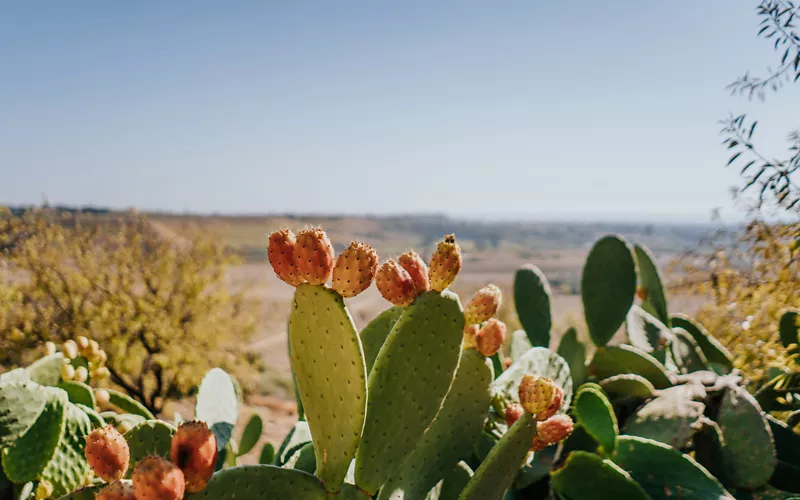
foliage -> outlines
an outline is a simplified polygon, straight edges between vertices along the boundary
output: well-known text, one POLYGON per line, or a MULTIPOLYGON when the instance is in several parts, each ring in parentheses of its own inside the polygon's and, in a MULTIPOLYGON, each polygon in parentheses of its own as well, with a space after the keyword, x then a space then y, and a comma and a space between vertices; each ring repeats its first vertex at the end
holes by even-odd
MULTIPOLYGON (((788 134, 789 157, 781 160, 761 151, 753 141, 757 121, 751 121, 744 114, 724 119, 722 133, 725 137, 723 143, 732 153, 726 166, 736 165, 741 168, 741 175, 747 181, 741 191, 748 191, 752 188, 757 191, 757 206, 761 207, 765 202, 773 201, 779 206, 789 209, 800 209, 798 187, 793 181, 793 176, 800 167, 800 133, 794 131, 788 134)), ((776 91, 786 83, 793 83, 800 80, 800 31, 797 31, 795 18, 800 12, 800 5, 795 5, 793 1, 779 0, 762 0, 756 10, 760 20, 758 35, 770 41, 780 57, 780 63, 775 69, 769 68, 767 76, 755 77, 746 74, 735 81, 728 87, 731 93, 764 99, 766 90, 776 91)))
POLYGON ((242 292, 231 292, 225 282, 226 269, 233 261, 221 246, 202 238, 172 240, 162 235, 144 218, 134 213, 117 216, 81 216, 38 209, 16 216, 5 211, 0 218, 0 241, 9 277, 0 291, 0 365, 14 365, 30 360, 31 353, 46 341, 61 342, 79 335, 96 340, 107 353, 111 380, 153 412, 159 413, 167 397, 180 397, 198 385, 202 374, 214 365, 229 368, 247 383, 258 368, 258 360, 243 347, 254 329, 253 305, 242 292))

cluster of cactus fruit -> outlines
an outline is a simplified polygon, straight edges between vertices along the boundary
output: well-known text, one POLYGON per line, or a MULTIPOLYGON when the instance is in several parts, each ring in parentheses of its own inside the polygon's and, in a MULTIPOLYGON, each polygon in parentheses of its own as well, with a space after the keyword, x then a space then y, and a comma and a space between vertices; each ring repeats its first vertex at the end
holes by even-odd
MULTIPOLYGON (((428 266, 413 250, 380 266, 376 251, 356 241, 335 258, 332 244, 321 229, 299 231, 297 236, 286 229, 270 235, 268 255, 277 277, 296 288, 289 323, 289 348, 301 418, 277 450, 266 444, 259 465, 236 466, 236 457, 253 448, 261 433, 261 421, 251 418, 238 445, 231 435, 238 413, 238 386, 224 371, 212 370, 201 383, 194 422, 173 425, 157 420, 134 401, 111 389, 92 389, 63 366, 93 352, 89 341, 67 346, 32 365, 0 375, 0 498, 135 499, 391 499, 426 500, 541 499, 792 498, 800 489, 800 439, 788 425, 761 410, 760 402, 780 411, 797 399, 786 383, 770 385, 757 400, 746 391, 727 351, 703 327, 685 316, 670 314, 658 271, 648 251, 615 235, 600 239, 589 252, 581 284, 588 339, 571 328, 558 339, 556 351, 550 350, 552 328, 549 284, 534 265, 519 269, 514 280, 514 303, 523 329, 507 337, 506 326, 494 317, 502 300, 500 290, 491 284, 477 291, 463 309, 458 296, 448 289, 462 267, 461 251, 452 235, 440 242, 428 266), (373 283, 392 305, 358 332, 343 299, 365 291, 373 283), (99 411, 99 404, 116 411, 99 411)), ((797 346, 797 322, 781 321, 787 340, 797 346)), ((102 364, 90 365, 96 375, 102 364)))

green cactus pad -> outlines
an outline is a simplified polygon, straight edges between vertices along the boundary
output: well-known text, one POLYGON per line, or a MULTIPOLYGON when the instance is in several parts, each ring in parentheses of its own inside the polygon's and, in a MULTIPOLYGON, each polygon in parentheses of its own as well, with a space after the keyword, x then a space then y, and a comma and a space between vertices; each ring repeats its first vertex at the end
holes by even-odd
POLYGON ((687 316, 679 314, 671 316, 671 325, 676 328, 681 328, 690 334, 702 351, 712 368, 719 374, 725 374, 730 372, 733 367, 733 357, 729 351, 701 325, 687 316))
POLYGON ((143 405, 129 396, 121 392, 110 389, 106 389, 110 396, 109 403, 119 409, 123 412, 140 416, 147 420, 152 420, 156 417, 143 405))
POLYGON ((686 330, 676 327, 674 330, 674 340, 670 346, 670 350, 675 364, 679 372, 685 374, 708 369, 710 366, 704 354, 692 336, 686 330))
POLYGON ((309 442, 296 451, 287 461, 284 467, 299 470, 310 474, 314 474, 316 467, 316 460, 314 447, 313 443, 309 442))
POLYGON ((662 280, 658 269, 654 262, 655 260, 650 252, 646 247, 636 244, 634 248, 639 274, 640 286, 647 291, 647 296, 642 305, 643 309, 652 315, 666 325, 670 324, 666 298, 662 284, 662 280))
POLYGON ((53 457, 60 443, 66 424, 66 407, 68 403, 66 393, 58 389, 44 388, 48 393, 48 398, 43 410, 33 425, 10 447, 2 450, 2 466, 7 477, 14 483, 24 483, 35 480, 41 473, 53 457))
POLYGON ((139 415, 129 414, 118 414, 109 410, 108 412, 101 412, 100 415, 107 423, 118 429, 124 422, 131 428, 146 420, 145 418, 139 415))
POLYGON ((53 495, 57 497, 69 493, 84 483, 90 472, 90 468, 84 457, 85 438, 91 431, 91 424, 88 416, 75 405, 67 402, 65 408, 65 426, 58 445, 52 457, 40 474, 40 478, 49 482, 53 485, 53 495))
POLYGON ((30 376, 27 370, 23 368, 17 368, 0 374, 0 384, 7 383, 20 383, 27 382, 31 380, 30 376))
POLYGON ((625 434, 651 439, 679 449, 684 447, 698 429, 698 424, 705 410, 705 404, 694 400, 701 399, 706 395, 702 386, 690 385, 677 386, 661 391, 659 396, 644 405, 628 418, 624 430, 625 434))
POLYGON ((550 342, 550 332, 552 324, 551 317, 551 293, 549 284, 544 274, 535 266, 530 264, 517 270, 514 281, 514 303, 519 320, 532 345, 540 347, 548 347, 550 342))
POLYGON ((573 385, 577 387, 585 381, 587 373, 586 358, 587 351, 586 346, 578 337, 577 330, 571 327, 563 334, 558 347, 557 354, 563 358, 568 364, 573 382, 573 385))
POLYGON ((334 291, 323 286, 304 284, 296 288, 290 319, 291 360, 304 410, 316 450, 317 474, 329 491, 338 491, 356 451, 364 422, 367 397, 366 370, 362 348, 355 326, 341 296, 334 291))
POLYGON ((436 418, 395 475, 381 488, 378 499, 414 499, 421 498, 436 485, 439 480, 456 466, 459 461, 468 457, 481 431, 491 400, 489 385, 493 379, 492 370, 486 359, 474 349, 464 351, 452 386, 436 418))
POLYGON ((724 439, 718 425, 709 419, 704 419, 699 424, 699 430, 693 435, 694 458, 699 463, 715 477, 719 479, 725 484, 729 483, 728 477, 729 475, 726 463, 724 439))
POLYGON ((344 500, 371 500, 371 497, 367 495, 355 486, 348 483, 343 484, 340 492, 334 496, 328 496, 327 499, 344 500))
POLYGON ((360 337, 362 345, 367 372, 369 374, 380 350, 394 325, 400 317, 404 311, 406 307, 398 306, 393 306, 381 313, 366 325, 360 333, 360 337))
POLYGON ((574 412, 577 419, 592 438, 599 443, 604 454, 610 454, 615 448, 616 439, 619 432, 617 421, 613 408, 603 392, 593 386, 585 385, 578 391, 575 399, 574 412))
POLYGON ((754 398, 741 387, 733 386, 724 392, 717 419, 726 447, 726 457, 729 465, 731 482, 737 487, 751 489, 765 485, 774 472, 777 462, 775 446, 769 426, 754 398))
POLYGON ((271 443, 266 443, 262 448, 259 457, 259 464, 268 465, 274 464, 276 457, 276 451, 274 447, 271 443))
POLYGON ((534 416, 526 412, 509 429, 491 450, 476 471, 460 495, 458 500, 501 500, 511 485, 530 448, 532 439, 536 434, 536 422, 534 416))
POLYGON ((800 310, 791 309, 784 312, 781 316, 779 323, 779 329, 780 339, 782 343, 788 350, 788 354, 792 355, 800 353, 800 340, 798 340, 798 317, 800 314, 800 310))
POLYGON ((293 427, 287 435, 278 450, 276 457, 277 465, 284 465, 293 453, 298 450, 307 443, 311 442, 312 439, 308 423, 304 421, 298 421, 293 427))
POLYGON ((524 330, 516 330, 511 336, 509 355, 512 361, 516 361, 529 351, 533 346, 524 330))
POLYGON ((207 424, 216 437, 218 451, 222 452, 232 437, 233 430, 238 419, 239 409, 239 390, 235 379, 223 370, 215 368, 207 372, 202 381, 198 391, 195 412, 195 417, 207 424))
POLYGON ((774 438, 777 458, 777 463, 775 471, 770 479, 769 484, 779 489, 796 493, 800 493, 800 436, 784 423, 767 414, 765 415, 774 438))
POLYGON ((619 374, 600 381, 600 385, 604 392, 613 398, 621 398, 648 399, 654 397, 656 390, 650 381, 641 376, 633 374, 619 374))
POLYGON ((362 439, 356 455, 356 485, 372 495, 395 473, 434 419, 452 383, 460 358, 464 324, 463 312, 457 296, 451 293, 426 292, 417 297, 395 324, 376 360, 369 378, 369 401, 362 439), (391 442, 387 444, 387 436, 391 436, 391 442))
POLYGON ((273 498, 283 500, 326 500, 326 493, 320 481, 314 476, 295 469, 281 468, 268 465, 237 466, 217 472, 212 477, 206 488, 201 492, 187 494, 183 500, 261 500, 273 498))
POLYGON ((726 499, 733 500, 733 496, 729 494, 718 480, 692 458, 671 447, 655 441, 633 436, 620 436, 615 452, 611 457, 612 461, 625 470, 640 484, 653 500, 671 500, 678 498, 685 500, 713 500, 726 499))
POLYGON ((650 498, 640 485, 625 471, 611 461, 585 451, 575 451, 570 453, 563 467, 551 473, 551 484, 558 494, 567 499, 574 500, 590 499, 595 500, 650 500, 650 498))
POLYGON ((93 409, 96 407, 94 392, 88 385, 80 382, 72 381, 61 381, 58 385, 58 387, 66 392, 70 401, 76 404, 80 404, 93 409))
POLYGON ((617 375, 630 373, 639 375, 650 381, 656 389, 662 389, 672 386, 672 381, 665 367, 650 355, 632 346, 624 345, 603 347, 597 349, 589 366, 589 371, 601 380, 617 375))
POLYGON ((0 384, 0 449, 11 446, 15 441, 23 436, 35 423, 44 410, 51 395, 49 391, 33 382, 14 382, 0 384))
POLYGON ((451 471, 444 475, 436 493, 436 500, 458 500, 458 498, 474 474, 473 470, 463 461, 457 464, 451 471))
POLYGON ((596 346, 601 347, 608 343, 623 323, 634 301, 637 284, 636 264, 632 248, 621 236, 609 235, 596 242, 589 254, 583 270, 581 281, 581 291, 586 321, 592 339, 596 346))
POLYGON ((90 422, 93 429, 104 427, 106 423, 103 417, 97 411, 93 409, 80 404, 76 404, 77 407, 86 414, 90 422))
POLYGON ((170 453, 171 441, 176 431, 174 427, 160 420, 149 420, 140 423, 135 426, 124 435, 130 450, 130 464, 127 477, 130 477, 136 464, 147 456, 156 455, 170 460, 170 453))
POLYGON ((652 352, 660 350, 673 340, 673 332, 661 321, 637 305, 633 305, 628 313, 626 317, 626 332, 631 345, 656 357, 658 357, 652 352))
POLYGON ((566 361, 557 354, 544 347, 534 347, 521 358, 512 364, 509 368, 492 383, 490 388, 493 396, 498 395, 515 402, 519 402, 518 390, 522 377, 526 374, 532 374, 549 378, 564 391, 564 402, 561 409, 566 410, 572 398, 573 384, 569 366, 566 361))
POLYGON ((61 367, 64 363, 64 356, 60 353, 55 354, 43 357, 31 364, 27 368, 31 380, 42 385, 49 386, 57 386, 61 380, 61 367))
POLYGON ((263 429, 263 422, 261 418, 258 414, 253 414, 246 425, 239 443, 238 451, 237 455, 240 456, 247 454, 255 447, 261 437, 263 429))

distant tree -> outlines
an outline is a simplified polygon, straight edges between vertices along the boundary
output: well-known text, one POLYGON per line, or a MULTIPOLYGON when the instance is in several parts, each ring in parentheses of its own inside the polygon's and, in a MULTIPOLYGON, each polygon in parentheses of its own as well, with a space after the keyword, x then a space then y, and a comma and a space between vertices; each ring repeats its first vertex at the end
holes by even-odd
MULTIPOLYGON (((743 193, 755 190, 758 209, 766 203, 773 203, 788 210, 800 210, 800 188, 795 181, 795 174, 800 168, 800 133, 796 130, 788 133, 788 155, 778 158, 764 152, 754 143, 757 120, 748 120, 745 114, 732 115, 723 122, 722 134, 726 137, 723 143, 732 152, 726 166, 737 166, 745 182, 739 191, 743 193)), ((757 36, 770 40, 780 57, 778 66, 768 68, 764 76, 751 76, 748 72, 727 87, 732 94, 765 100, 768 91, 776 91, 788 84, 796 83, 800 78, 800 33, 796 27, 796 19, 800 14, 800 6, 791 1, 777 0, 763 0, 755 10, 761 19, 757 36)))

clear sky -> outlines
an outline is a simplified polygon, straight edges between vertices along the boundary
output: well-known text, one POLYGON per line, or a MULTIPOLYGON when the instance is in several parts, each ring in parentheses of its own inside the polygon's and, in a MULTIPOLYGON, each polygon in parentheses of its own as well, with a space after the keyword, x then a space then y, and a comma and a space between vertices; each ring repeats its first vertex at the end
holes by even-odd
POLYGON ((761 121, 757 137, 778 154, 785 152, 784 133, 799 125, 800 84, 769 97, 764 104, 728 96, 724 87, 746 70, 758 73, 777 60, 768 42, 757 38, 756 0, 475 1, 459 0, 390 2, 350 1, 63 1, 1 2, 0 8, 0 203, 61 203, 227 213, 300 212, 375 213, 443 212, 457 216, 707 221, 714 206, 734 214, 728 188, 738 182, 737 171, 723 169, 727 156, 720 144, 718 121, 732 112, 749 111, 761 121))

